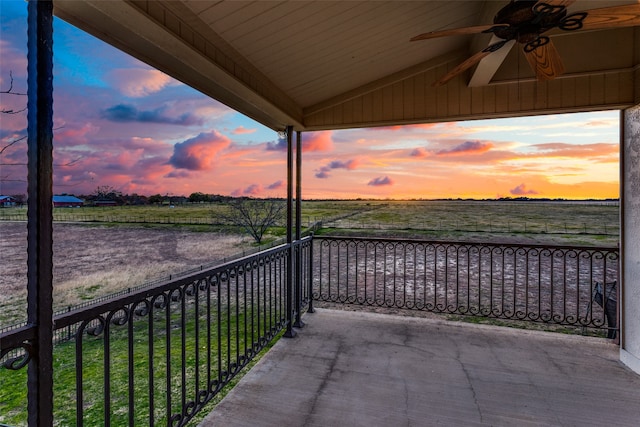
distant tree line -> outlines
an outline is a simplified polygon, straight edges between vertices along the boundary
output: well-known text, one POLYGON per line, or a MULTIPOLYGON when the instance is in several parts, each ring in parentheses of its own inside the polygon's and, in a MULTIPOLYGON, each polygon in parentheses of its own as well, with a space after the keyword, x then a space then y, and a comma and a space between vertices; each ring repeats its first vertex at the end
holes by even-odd
MULTIPOLYGON (((93 192, 89 194, 82 194, 78 195, 67 193, 62 193, 61 195, 78 197, 84 201, 86 206, 102 206, 109 205, 114 206, 137 205, 178 205, 202 203, 230 203, 236 200, 243 199, 253 199, 249 197, 237 197, 197 192, 192 193, 188 196, 163 194, 158 193, 148 196, 135 193, 129 194, 125 194, 108 186, 100 186, 93 192)), ((18 206, 26 204, 27 198, 25 194, 13 194, 10 195, 18 206)), ((278 198, 268 198, 265 200, 283 200, 278 198)))
POLYGON ((107 204, 116 205, 181 205, 189 203, 225 203, 234 200, 234 197, 198 192, 191 193, 188 197, 181 195, 161 194, 159 193, 147 196, 135 193, 129 194, 124 194, 110 186, 99 186, 90 194, 77 196, 84 200, 87 205, 103 205, 107 204))

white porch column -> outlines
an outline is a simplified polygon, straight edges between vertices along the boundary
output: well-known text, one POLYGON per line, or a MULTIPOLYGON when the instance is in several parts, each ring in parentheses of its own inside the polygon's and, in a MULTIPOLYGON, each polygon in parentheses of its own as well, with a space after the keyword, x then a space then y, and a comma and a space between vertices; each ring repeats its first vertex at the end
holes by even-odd
POLYGON ((621 317, 621 344, 620 357, 621 361, 640 375, 640 104, 622 111, 622 138, 623 142, 622 159, 622 193, 621 197, 622 227, 621 251, 622 257, 622 282, 620 303, 621 317))

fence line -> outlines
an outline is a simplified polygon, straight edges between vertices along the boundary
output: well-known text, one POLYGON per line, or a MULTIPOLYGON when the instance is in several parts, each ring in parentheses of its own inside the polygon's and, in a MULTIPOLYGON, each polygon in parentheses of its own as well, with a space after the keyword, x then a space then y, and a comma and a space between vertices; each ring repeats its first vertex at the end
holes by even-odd
MULTIPOLYGON (((584 222, 573 223, 568 221, 562 222, 518 221, 495 222, 489 221, 477 221, 443 220, 431 221, 427 220, 417 221, 391 221, 381 222, 351 219, 360 211, 328 217, 321 217, 313 216, 303 217, 303 222, 310 228, 316 223, 322 223, 325 227, 341 229, 394 230, 413 230, 439 232, 447 231, 460 232, 489 233, 560 234, 582 234, 615 236, 619 235, 619 224, 608 224, 604 223, 592 224, 584 222)), ((54 222, 63 222, 124 223, 141 224, 209 225, 214 226, 234 226, 230 223, 220 221, 213 217, 132 216, 124 215, 92 215, 60 213, 54 212, 54 222)), ((0 216, 0 220, 11 221, 26 221, 26 214, 9 214, 0 216)), ((286 223, 278 222, 275 226, 286 227, 286 223)))

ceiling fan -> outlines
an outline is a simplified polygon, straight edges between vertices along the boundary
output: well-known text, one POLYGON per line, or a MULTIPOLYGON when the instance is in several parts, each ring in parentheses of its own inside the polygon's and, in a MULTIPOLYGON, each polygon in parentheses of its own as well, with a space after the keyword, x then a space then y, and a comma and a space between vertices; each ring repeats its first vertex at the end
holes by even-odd
POLYGON ((564 67, 561 58, 552 41, 545 33, 555 28, 566 31, 593 30, 636 26, 640 25, 640 3, 587 10, 568 14, 567 8, 577 0, 512 0, 495 15, 493 24, 467 27, 423 33, 410 39, 416 41, 455 35, 464 35, 480 33, 492 33, 500 40, 491 44, 486 48, 470 57, 436 81, 432 86, 440 86, 474 65, 491 53, 501 48, 510 41, 514 40, 523 46, 524 54, 539 80, 550 80, 564 73, 564 67))

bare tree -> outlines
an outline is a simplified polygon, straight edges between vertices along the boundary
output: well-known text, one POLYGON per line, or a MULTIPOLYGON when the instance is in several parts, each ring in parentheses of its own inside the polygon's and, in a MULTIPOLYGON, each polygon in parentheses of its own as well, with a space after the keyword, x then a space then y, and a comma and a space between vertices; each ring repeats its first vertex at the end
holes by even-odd
MULTIPOLYGON (((19 142, 28 138, 25 136, 17 138, 0 147, 0 167, 5 166, 22 166, 23 164, 12 162, 9 163, 2 161, 2 157, 5 151, 19 142)), ((11 70, 9 73, 9 88, 5 90, 0 90, 0 95, 3 95, 3 101, 5 101, 6 97, 5 95, 21 96, 27 96, 27 93, 18 92, 14 90, 14 80, 11 70)), ((1 105, 0 106, 0 114, 12 115, 21 113, 26 111, 26 106, 20 109, 16 110, 12 108, 7 108, 1 105)), ((11 174, 0 175, 0 186, 6 182, 26 182, 26 179, 11 179, 11 174)))
POLYGON ((260 244, 267 229, 275 225, 282 216, 285 206, 284 202, 280 200, 269 199, 263 200, 256 199, 238 198, 229 203, 230 210, 225 214, 221 215, 222 219, 234 225, 242 228, 253 237, 256 243, 260 244))
MULTIPOLYGON (((0 90, 0 95, 27 96, 27 93, 19 92, 14 89, 14 79, 11 71, 9 71, 9 88, 5 90, 0 90)), ((19 142, 23 141, 27 139, 27 135, 24 135, 9 142, 0 148, 0 156, 8 149, 19 142)), ((16 110, 0 106, 0 114, 5 114, 12 115, 21 113, 27 110, 26 104, 23 108, 16 110)), ((1 166, 26 166, 26 163, 2 163, 1 166)), ((70 166, 81 159, 77 158, 61 166, 70 166)), ((62 126, 53 129, 54 131, 62 128, 62 126)))
MULTIPOLYGON (((17 92, 13 89, 13 76, 11 71, 9 72, 10 78, 10 82, 8 90, 0 90, 0 94, 14 95, 21 96, 27 96, 27 93, 17 92)), ((9 108, 0 107, 0 113, 5 114, 17 114, 25 111, 27 107, 26 106, 23 108, 18 110, 14 110, 9 108)))

